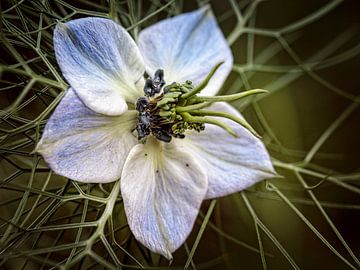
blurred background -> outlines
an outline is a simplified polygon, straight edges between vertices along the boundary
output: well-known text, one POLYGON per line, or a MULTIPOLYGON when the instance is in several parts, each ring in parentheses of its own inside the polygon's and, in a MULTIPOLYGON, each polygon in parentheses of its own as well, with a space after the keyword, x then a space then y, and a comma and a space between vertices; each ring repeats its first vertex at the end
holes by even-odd
POLYGON ((0 269, 359 269, 360 241, 359 231, 360 219, 360 158, 359 96, 360 75, 360 3, 355 0, 305 0, 278 0, 166 1, 116 0, 112 1, 68 0, 1 0, 0 40, 1 44, 0 65, 0 269), (271 155, 276 171, 284 177, 260 183, 246 191, 212 201, 205 201, 192 233, 183 246, 176 252, 171 263, 147 250, 135 240, 128 229, 120 196, 108 223, 103 212, 114 184, 91 185, 74 182, 52 173, 40 157, 32 153, 48 117, 61 99, 66 87, 54 57, 52 35, 55 22, 90 16, 108 17, 110 13, 135 38, 141 29, 162 19, 184 12, 193 10, 209 2, 231 47, 235 61, 232 73, 221 90, 224 95, 255 88, 268 89, 270 94, 253 97, 233 103, 261 135, 271 155), (104 234, 98 232, 99 224, 104 224, 104 234), (88 242, 92 243, 91 251, 83 249, 88 242))

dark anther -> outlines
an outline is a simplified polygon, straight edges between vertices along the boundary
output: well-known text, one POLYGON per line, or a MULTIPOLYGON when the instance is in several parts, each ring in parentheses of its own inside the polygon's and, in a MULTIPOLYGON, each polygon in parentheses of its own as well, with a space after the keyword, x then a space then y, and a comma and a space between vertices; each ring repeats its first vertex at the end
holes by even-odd
POLYGON ((177 138, 184 139, 185 138, 185 134, 180 133, 178 134, 173 134, 173 136, 177 138))
POLYGON ((146 79, 144 90, 145 95, 151 97, 155 95, 156 93, 160 93, 161 89, 165 84, 164 77, 164 72, 162 69, 158 69, 155 73, 153 78, 152 79, 150 78, 146 79))
POLYGON ((165 85, 164 76, 164 71, 161 69, 159 69, 155 72, 153 80, 153 84, 154 88, 158 89, 158 92, 156 93, 160 92, 161 88, 165 85))
POLYGON ((153 96, 155 93, 153 89, 153 83, 152 79, 149 78, 147 79, 146 80, 144 88, 144 92, 146 96, 153 96))
POLYGON ((140 97, 140 99, 139 97, 136 103, 136 110, 140 112, 144 112, 145 111, 149 108, 149 104, 148 99, 144 97, 140 97))
POLYGON ((152 115, 148 112, 140 112, 138 116, 138 119, 139 123, 140 123, 149 128, 151 124, 153 116, 152 118, 152 115))
POLYGON ((144 125, 139 123, 136 128, 136 129, 138 136, 138 140, 140 141, 147 137, 150 133, 150 129, 148 128, 144 125))
POLYGON ((160 128, 155 128, 151 130, 153 135, 159 140, 163 141, 167 143, 169 143, 170 142, 172 137, 171 136, 167 131, 160 128))
POLYGON ((152 117, 149 112, 139 112, 138 119, 138 123, 136 128, 138 135, 138 140, 141 140, 145 138, 150 134, 150 130, 151 120, 152 117))

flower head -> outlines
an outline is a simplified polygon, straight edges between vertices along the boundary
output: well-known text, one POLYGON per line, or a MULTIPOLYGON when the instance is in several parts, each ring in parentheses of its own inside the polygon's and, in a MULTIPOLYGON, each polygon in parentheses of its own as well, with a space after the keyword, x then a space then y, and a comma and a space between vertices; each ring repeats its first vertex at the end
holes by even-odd
POLYGON ((37 149, 56 173, 80 182, 103 183, 121 179, 121 192, 129 225, 137 240, 153 251, 171 259, 171 253, 183 243, 191 230, 203 200, 222 196, 239 191, 275 174, 267 152, 261 141, 248 131, 249 126, 238 112, 228 104, 219 101, 240 98, 241 94, 224 97, 214 97, 231 70, 233 61, 231 51, 209 8, 205 7, 196 11, 164 20, 140 32, 137 44, 123 28, 110 20, 99 18, 84 18, 57 25, 54 36, 56 58, 64 76, 71 86, 48 121, 37 149), (149 75, 145 81, 144 72, 149 75))

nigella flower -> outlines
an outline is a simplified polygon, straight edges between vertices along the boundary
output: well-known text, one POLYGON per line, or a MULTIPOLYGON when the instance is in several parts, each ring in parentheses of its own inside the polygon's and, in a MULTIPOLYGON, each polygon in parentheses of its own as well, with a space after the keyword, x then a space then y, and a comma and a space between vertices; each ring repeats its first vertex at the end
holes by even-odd
POLYGON ((57 25, 54 34, 54 43, 57 61, 64 76, 70 85, 64 97, 48 121, 36 150, 40 152, 53 171, 76 181, 92 183, 105 183, 121 179, 121 191, 129 226, 136 239, 151 250, 171 259, 172 254, 185 240, 191 230, 203 200, 222 196, 242 190, 257 182, 275 175, 269 156, 262 142, 248 131, 249 126, 238 112, 228 104, 219 101, 227 101, 239 98, 243 94, 214 97, 231 70, 233 61, 231 51, 209 8, 205 7, 195 11, 164 20, 140 32, 137 45, 124 29, 109 19, 97 18, 84 18, 57 25), (144 73, 150 75, 145 81, 144 73))

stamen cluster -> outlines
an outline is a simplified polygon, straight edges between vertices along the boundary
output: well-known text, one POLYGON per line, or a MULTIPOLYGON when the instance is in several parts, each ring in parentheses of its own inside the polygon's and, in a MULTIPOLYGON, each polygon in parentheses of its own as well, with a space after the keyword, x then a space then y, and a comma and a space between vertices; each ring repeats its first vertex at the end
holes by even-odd
POLYGON ((160 69, 156 71, 153 78, 147 78, 144 88, 145 96, 138 99, 136 104, 136 108, 139 113, 136 129, 139 141, 145 142, 147 137, 151 134, 159 140, 166 142, 170 142, 172 138, 185 138, 185 132, 188 130, 194 130, 200 132, 205 129, 205 124, 217 125, 236 137, 236 133, 229 125, 217 118, 225 118, 233 121, 243 126, 256 136, 259 137, 255 130, 242 118, 225 112, 208 110, 205 109, 215 102, 228 102, 237 100, 251 95, 268 92, 261 89, 255 89, 236 94, 224 96, 197 96, 205 88, 217 69, 221 66, 222 62, 214 67, 200 84, 194 87, 191 81, 187 81, 183 84, 174 82, 172 84, 165 86, 164 76, 164 72, 160 69))
POLYGON ((187 93, 193 89, 192 81, 188 81, 184 84, 174 83, 165 87, 160 95, 153 97, 160 92, 165 83, 163 79, 163 74, 162 70, 157 70, 153 79, 149 78, 145 84, 144 91, 146 96, 138 99, 136 104, 136 108, 139 112, 138 119, 138 124, 136 128, 138 135, 138 140, 145 141, 147 136, 151 134, 161 141, 170 142, 172 137, 179 138, 185 138, 185 130, 194 130, 199 132, 205 129, 204 123, 186 122, 181 115, 176 112, 176 107, 180 104, 182 94, 187 93))

